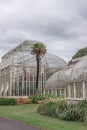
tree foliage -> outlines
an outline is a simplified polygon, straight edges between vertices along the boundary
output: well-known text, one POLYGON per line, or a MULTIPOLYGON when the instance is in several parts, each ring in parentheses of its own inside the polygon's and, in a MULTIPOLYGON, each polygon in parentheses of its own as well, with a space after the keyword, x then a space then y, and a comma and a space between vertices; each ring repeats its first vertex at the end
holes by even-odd
POLYGON ((36 42, 38 43, 34 43, 31 48, 32 48, 31 53, 37 57, 35 58, 40 57, 45 55, 43 54, 45 54, 47 50, 46 51, 46 46, 42 43, 40 42, 36 42))
POLYGON ((87 47, 79 49, 76 53, 72 58, 73 59, 81 57, 87 55, 87 47))

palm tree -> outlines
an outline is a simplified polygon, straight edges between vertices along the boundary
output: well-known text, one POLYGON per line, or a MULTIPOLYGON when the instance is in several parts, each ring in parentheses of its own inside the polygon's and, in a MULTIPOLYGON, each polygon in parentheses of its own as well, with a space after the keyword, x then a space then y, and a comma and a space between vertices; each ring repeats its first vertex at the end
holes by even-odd
POLYGON ((39 42, 36 42, 38 43, 34 43, 31 48, 32 48, 31 53, 31 54, 35 55, 37 64, 37 70, 36 83, 36 92, 38 95, 38 85, 39 75, 39 71, 41 58, 42 57, 45 55, 47 50, 46 51, 46 47, 43 43, 39 42))

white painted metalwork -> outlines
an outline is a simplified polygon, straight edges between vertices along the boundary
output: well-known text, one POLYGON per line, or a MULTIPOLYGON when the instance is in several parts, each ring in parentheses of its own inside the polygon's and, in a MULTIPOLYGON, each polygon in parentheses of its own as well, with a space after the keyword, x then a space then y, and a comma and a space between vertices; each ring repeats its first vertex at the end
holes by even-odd
MULTIPOLYGON (((35 94, 36 73, 36 61, 35 57, 31 54, 31 48, 32 44, 37 42, 38 41, 34 41, 30 40, 32 41, 25 41, 7 53, 2 57, 2 62, 0 64, 0 88, 1 90, 0 97, 1 95, 6 96, 29 96, 33 94, 35 94), (8 82, 8 88, 6 84, 6 83, 8 82)), ((39 91, 41 94, 43 90, 42 90, 46 81, 54 72, 63 67, 66 66, 66 62, 61 58, 52 54, 47 52, 45 56, 41 59, 40 69, 39 82, 39 91)))

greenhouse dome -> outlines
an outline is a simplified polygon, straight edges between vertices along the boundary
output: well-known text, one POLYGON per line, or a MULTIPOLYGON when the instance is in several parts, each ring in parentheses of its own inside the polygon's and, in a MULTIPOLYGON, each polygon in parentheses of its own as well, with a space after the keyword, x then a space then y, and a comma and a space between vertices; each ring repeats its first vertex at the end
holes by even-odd
MULTIPOLYGON (((31 53, 31 48, 32 44, 37 42, 39 41, 25 41, 19 45, 7 53, 2 57, 2 61, 3 61, 0 65, 0 69, 7 67, 5 66, 14 65, 23 64, 31 66, 36 66, 36 62, 35 55, 34 57, 31 53)), ((64 60, 61 58, 51 53, 49 53, 47 52, 41 60, 41 64, 45 66, 46 67, 55 68, 59 69, 57 68, 61 68, 65 66, 66 66, 66 64, 65 60, 64 60)))
POLYGON ((66 67, 53 74, 46 82, 45 87, 45 91, 46 93, 50 93, 61 97, 70 98, 87 98, 87 56, 83 56, 85 57, 82 57, 72 60, 72 63, 66 67))
MULTIPOLYGON (((2 62, 0 64, 0 95, 3 96, 27 96, 35 94, 35 90, 36 76, 36 62, 35 55, 34 57, 31 53, 31 47, 33 44, 39 42, 37 41, 32 41, 34 40, 27 41, 27 40, 25 41, 7 53, 2 57, 2 62)), ((50 76, 55 72, 60 69, 66 66, 66 62, 61 58, 52 54, 47 52, 45 56, 42 59, 41 57, 40 67, 39 84, 39 93, 43 92, 42 91, 42 88, 44 84, 49 77, 50 76)))

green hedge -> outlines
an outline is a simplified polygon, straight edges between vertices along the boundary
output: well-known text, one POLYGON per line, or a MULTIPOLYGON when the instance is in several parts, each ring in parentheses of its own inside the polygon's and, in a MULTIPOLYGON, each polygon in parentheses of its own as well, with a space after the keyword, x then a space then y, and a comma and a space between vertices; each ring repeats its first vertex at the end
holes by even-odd
POLYGON ((54 101, 47 102, 43 104, 40 104, 37 110, 38 113, 49 116, 58 118, 63 120, 74 121, 85 121, 86 123, 87 119, 87 101, 82 101, 77 104, 68 104, 67 106, 67 102, 63 100, 59 100, 61 101, 53 102, 54 101))
POLYGON ((1 106, 8 105, 16 105, 16 99, 12 98, 0 98, 0 104, 1 106))

